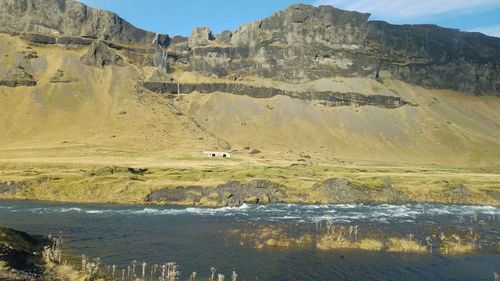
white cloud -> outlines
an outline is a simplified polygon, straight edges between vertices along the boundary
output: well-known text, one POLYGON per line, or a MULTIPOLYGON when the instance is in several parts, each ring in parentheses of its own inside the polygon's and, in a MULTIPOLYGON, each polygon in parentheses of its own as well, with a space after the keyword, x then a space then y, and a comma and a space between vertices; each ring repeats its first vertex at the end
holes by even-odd
POLYGON ((330 5, 344 9, 372 13, 376 18, 391 19, 410 19, 428 17, 448 13, 456 13, 461 14, 468 13, 483 9, 500 6, 500 0, 317 0, 316 5, 330 5))
POLYGON ((492 26, 489 26, 477 28, 469 30, 469 31, 474 32, 480 32, 490 36, 500 37, 500 25, 496 25, 492 26))

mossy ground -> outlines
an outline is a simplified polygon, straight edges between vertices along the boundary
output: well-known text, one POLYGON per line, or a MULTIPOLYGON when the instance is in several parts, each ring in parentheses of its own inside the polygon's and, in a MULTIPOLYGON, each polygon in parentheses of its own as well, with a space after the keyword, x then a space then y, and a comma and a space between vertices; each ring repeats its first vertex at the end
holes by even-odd
MULTIPOLYGON (((145 172, 137 173, 129 171, 127 166, 102 166, 97 164, 31 163, 0 163, 0 182, 14 182, 26 186, 13 194, 0 194, 3 198, 33 199, 82 202, 143 203, 150 191, 162 188, 196 185, 208 188, 213 188, 230 180, 246 182, 255 179, 266 179, 285 185, 288 196, 286 202, 305 203, 326 203, 319 193, 316 198, 313 188, 314 184, 329 178, 344 178, 355 184, 376 190, 388 186, 406 196, 409 201, 424 202, 484 204, 500 205, 499 199, 490 195, 500 191, 500 175, 495 173, 475 171, 464 169, 409 167, 351 166, 307 164, 293 165, 267 165, 237 158, 230 161, 216 161, 202 158, 180 160, 176 159, 167 160, 163 167, 156 164, 145 164, 132 167, 147 169, 145 172), (467 199, 450 196, 447 192, 454 187, 464 185, 468 191, 467 199)), ((381 195, 380 198, 373 198, 373 202, 384 202, 389 200, 381 195)))

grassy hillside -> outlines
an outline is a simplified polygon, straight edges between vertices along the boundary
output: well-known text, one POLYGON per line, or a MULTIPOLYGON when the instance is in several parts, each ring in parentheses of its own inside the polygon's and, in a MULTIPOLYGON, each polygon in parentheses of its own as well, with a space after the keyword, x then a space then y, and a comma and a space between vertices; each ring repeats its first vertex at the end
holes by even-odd
MULTIPOLYGON (((125 52, 116 50, 124 59, 126 65, 97 68, 83 64, 80 59, 89 47, 65 48, 54 45, 34 45, 15 37, 0 35, 0 53, 0 76, 15 66, 21 66, 37 79, 37 87, 0 87, 0 182, 29 182, 30 188, 14 194, 0 193, 0 197, 34 198, 83 201, 140 202, 153 189, 193 184, 211 187, 232 179, 246 181, 256 178, 266 178, 285 184, 296 194, 308 193, 314 183, 332 177, 342 177, 371 186, 381 186, 386 178, 390 178, 393 186, 423 202, 428 190, 441 191, 451 184, 463 184, 475 192, 500 192, 500 98, 492 96, 474 96, 448 90, 430 90, 387 78, 380 82, 366 78, 332 78, 298 85, 251 77, 245 78, 242 83, 286 89, 310 89, 400 96, 414 104, 392 109, 373 106, 355 107, 327 107, 287 96, 259 99, 227 93, 199 94, 172 96, 150 92, 137 86, 137 82, 148 78, 154 70, 129 63, 125 52), (88 171, 111 166, 150 168, 150 173, 136 180, 128 174, 89 176, 88 171), (203 158, 202 151, 209 149, 230 150, 235 157, 227 160, 211 160, 203 158), (64 82, 53 82, 58 73, 63 73, 64 82), (249 154, 252 149, 261 150, 260 154, 249 154)), ((179 82, 207 82, 223 80, 177 70, 172 76, 179 82)), ((499 204, 491 197, 478 195, 476 202, 499 204)))

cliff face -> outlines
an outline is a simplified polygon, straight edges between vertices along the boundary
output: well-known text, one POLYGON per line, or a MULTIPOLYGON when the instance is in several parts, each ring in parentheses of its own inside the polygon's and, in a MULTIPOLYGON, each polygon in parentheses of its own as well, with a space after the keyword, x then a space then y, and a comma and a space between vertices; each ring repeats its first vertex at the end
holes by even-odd
POLYGON ((296 5, 277 13, 266 19, 242 26, 234 33, 227 32, 213 37, 208 29, 194 31, 190 41, 190 70, 220 76, 232 74, 239 75, 254 75, 292 82, 305 82, 321 78, 337 76, 351 77, 356 76, 377 78, 387 76, 427 87, 451 89, 478 94, 500 94, 500 39, 477 33, 470 33, 428 25, 405 25, 399 26, 377 21, 368 21, 369 14, 344 11, 328 6, 315 7, 306 5, 296 5))
POLYGON ((440 88, 451 89, 479 94, 500 94, 500 38, 491 37, 478 33, 461 32, 457 30, 443 28, 433 25, 392 25, 384 22, 375 21, 367 23, 369 27, 368 42, 368 50, 381 59, 380 70, 387 70, 394 78, 432 88, 440 88))
MULTIPOLYGON (((368 30, 367 22, 369 15, 355 12, 342 11, 329 6, 322 6, 318 8, 306 5, 295 5, 266 19, 242 26, 233 34, 226 32, 224 36, 217 36, 207 44, 191 45, 192 53, 190 70, 197 72, 214 73, 218 75, 236 74, 241 75, 255 75, 294 82, 304 82, 324 77, 364 75, 370 71, 362 68, 366 65, 376 65, 375 60, 359 54, 365 47, 368 30)), ((198 35, 196 29, 192 36, 198 35)))
MULTIPOLYGON (((321 78, 342 77, 363 77, 382 78, 389 77, 431 88, 450 89, 477 94, 500 95, 500 38, 491 37, 478 33, 470 33, 428 25, 393 25, 378 21, 368 21, 369 14, 341 10, 328 6, 294 5, 265 19, 241 26, 237 31, 213 35, 209 28, 197 28, 190 38, 175 37, 171 39, 168 35, 159 35, 136 28, 115 14, 105 11, 90 8, 81 3, 71 0, 0 0, 0 32, 29 36, 32 42, 50 44, 92 44, 88 40, 102 40, 121 45, 143 48, 163 47, 167 52, 158 48, 156 57, 165 58, 161 66, 163 71, 181 69, 220 77, 231 76, 257 76, 296 83, 313 81, 321 78)), ((154 59, 141 57, 134 62, 147 60, 147 64, 158 66, 154 59)))
MULTIPOLYGON (((90 8, 83 4, 72 0, 0 0, 0 31, 7 33, 36 33, 57 36, 75 36, 106 40, 127 45, 150 44, 155 40, 157 34, 139 29, 133 26, 115 14, 106 11, 90 8)), ((162 45, 168 44, 168 36, 161 35, 158 42, 162 45)))

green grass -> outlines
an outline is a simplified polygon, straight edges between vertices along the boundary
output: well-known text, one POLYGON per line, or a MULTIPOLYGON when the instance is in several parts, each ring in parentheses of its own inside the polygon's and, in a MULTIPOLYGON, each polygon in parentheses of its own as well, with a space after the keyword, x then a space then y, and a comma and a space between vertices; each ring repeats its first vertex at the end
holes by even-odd
MULTIPOLYGON (((201 166, 151 168, 143 174, 135 174, 128 171, 127 167, 87 166, 83 169, 70 165, 66 166, 49 164, 44 168, 42 164, 34 165, 29 171, 21 164, 0 164, 0 182, 16 181, 31 187, 18 192, 14 198, 86 202, 141 203, 152 190, 194 185, 211 188, 231 180, 246 182, 256 179, 267 179, 285 186, 290 197, 289 202, 296 202, 298 195, 312 195, 314 184, 330 178, 344 178, 356 185, 374 189, 378 189, 389 186, 403 193, 413 201, 445 202, 449 200, 443 192, 458 184, 464 184, 470 191, 470 203, 499 205, 500 203, 486 193, 493 191, 500 191, 500 173, 473 173, 467 170, 453 169, 444 169, 377 167, 364 166, 356 167, 325 165, 263 166, 253 166, 245 161, 235 166, 223 166, 218 164, 227 159, 218 159, 201 166)), ((311 196, 309 203, 315 202, 311 196)))

